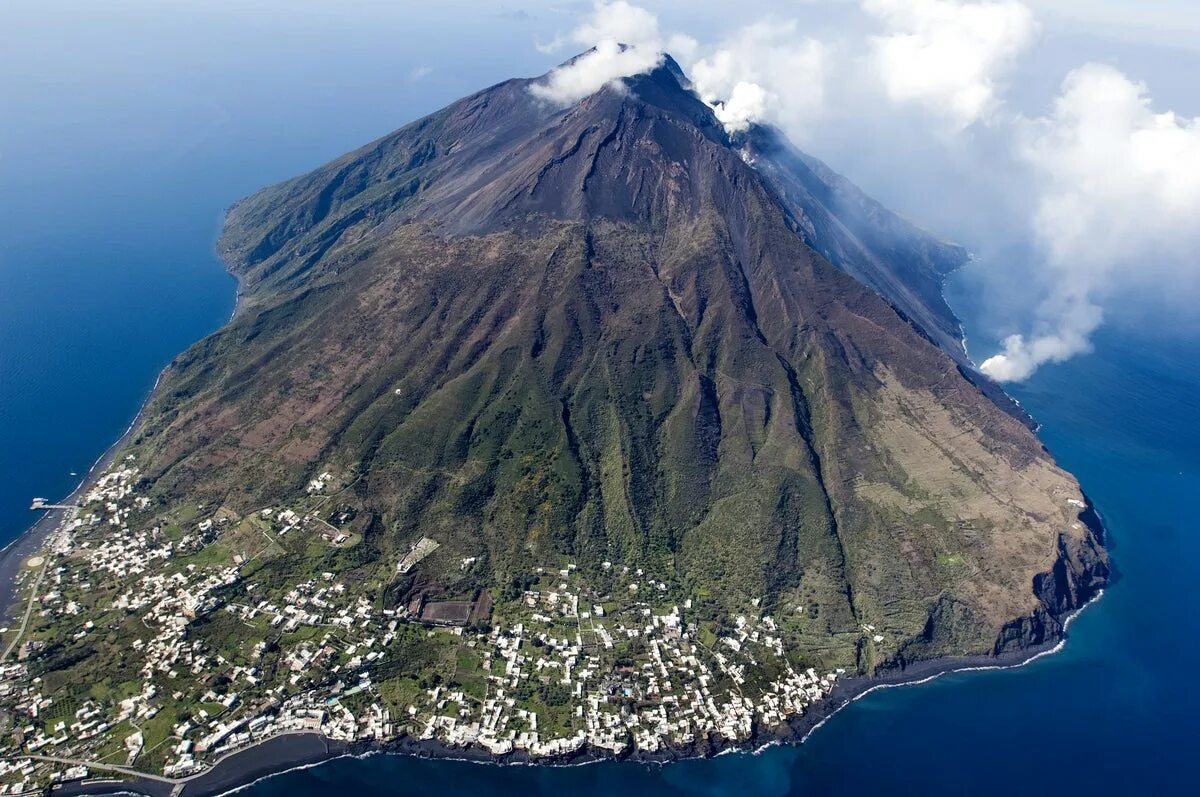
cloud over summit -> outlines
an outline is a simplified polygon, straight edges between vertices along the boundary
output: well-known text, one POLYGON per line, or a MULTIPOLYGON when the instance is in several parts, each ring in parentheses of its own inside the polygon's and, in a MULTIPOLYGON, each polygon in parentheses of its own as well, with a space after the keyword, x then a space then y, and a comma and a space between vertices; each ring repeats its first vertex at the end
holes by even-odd
POLYGON ((616 80, 653 69, 669 49, 690 75, 694 88, 732 135, 756 123, 773 123, 797 139, 816 129, 843 139, 888 137, 889 156, 914 157, 904 146, 912 143, 928 158, 935 153, 975 160, 959 172, 971 185, 960 193, 995 191, 992 203, 1022 215, 1013 242, 1032 245, 1035 273, 1017 278, 1020 269, 1004 263, 1025 293, 1025 306, 1011 309, 1019 334, 1008 334, 1000 353, 983 361, 981 369, 1000 381, 1025 379, 1044 363, 1059 362, 1087 349, 1112 294, 1130 287, 1146 291, 1192 284, 1200 293, 1200 268, 1194 255, 1200 242, 1200 120, 1154 109, 1148 88, 1111 66, 1087 62, 1067 74, 1052 106, 1044 115, 1024 116, 1005 103, 1014 70, 1038 38, 1039 24, 1022 0, 858 0, 860 29, 828 41, 815 37, 802 18, 743 18, 705 43, 679 31, 663 32, 657 15, 626 0, 599 0, 570 33, 555 42, 594 48, 532 88, 537 97, 562 105, 575 102, 616 80), (911 139, 891 140, 901 127, 911 139), (976 139, 987 139, 988 146, 972 147, 976 139))
POLYGON ((687 69, 695 88, 731 133, 743 131, 753 122, 772 121, 793 129, 819 114, 824 102, 824 74, 828 53, 823 43, 801 35, 796 20, 762 20, 733 31, 716 45, 707 48, 683 32, 663 36, 656 15, 625 0, 597 1, 586 18, 568 34, 539 49, 556 52, 569 43, 592 50, 553 71, 545 81, 531 87, 537 97, 561 105, 574 103, 614 81, 649 71, 662 62, 665 52, 670 51, 687 69))
POLYGON ((703 57, 687 65, 695 87, 701 98, 714 107, 715 113, 731 132, 742 132, 753 122, 771 121, 794 131, 818 117, 824 109, 826 71, 829 55, 828 46, 801 33, 798 21, 772 19, 749 24, 734 32, 715 46, 703 57))
MULTIPOLYGON (((552 71, 545 82, 536 84, 531 89, 535 96, 558 105, 568 105, 587 97, 614 81, 651 70, 663 61, 663 45, 659 38, 657 17, 644 9, 622 0, 607 2, 598 0, 589 15, 569 36, 570 42, 591 49, 572 61, 552 71)), ((559 40, 546 49, 558 49, 566 42, 559 40)))

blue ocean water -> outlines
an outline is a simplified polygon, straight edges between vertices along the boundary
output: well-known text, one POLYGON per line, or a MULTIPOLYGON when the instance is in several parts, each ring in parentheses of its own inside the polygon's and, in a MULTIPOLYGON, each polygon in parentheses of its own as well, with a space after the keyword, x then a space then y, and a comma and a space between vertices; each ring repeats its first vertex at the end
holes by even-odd
MULTIPOLYGON (((264 184, 296 174, 502 76, 537 73, 547 65, 531 48, 485 47, 492 35, 533 37, 517 16, 459 14, 452 38, 442 20, 410 5, 402 16, 375 5, 366 16, 261 4, 236 16, 199 3, 191 14, 154 13, 142 6, 44 0, 22 14, 15 3, 0 9, 0 239, 0 545, 28 526, 30 496, 61 496, 126 425, 165 361, 224 320, 233 306, 233 285, 211 253, 223 207, 264 184)), ((1189 669, 1200 653, 1200 624, 1194 575, 1200 552, 1190 501, 1200 494, 1200 342, 1192 332, 1153 332, 1125 321, 1102 330, 1094 353, 1048 369, 1012 391, 1044 426, 1041 435, 1065 467, 1077 474, 1105 518, 1120 579, 1100 602, 1077 620, 1065 650, 1018 670, 951 675, 926 685, 876 692, 836 716, 803 745, 660 767, 606 763, 573 769, 504 768, 383 756, 340 761, 266 780, 245 792, 256 797, 336 794, 557 795, 877 795, 881 790, 936 795, 1008 795, 1017 790, 1102 794, 1195 792, 1189 772, 1197 739, 1200 692, 1189 669)), ((953 302, 967 318, 971 341, 987 342, 969 292, 961 286, 953 302)), ((543 41, 557 29, 554 20, 540 24, 543 41)))

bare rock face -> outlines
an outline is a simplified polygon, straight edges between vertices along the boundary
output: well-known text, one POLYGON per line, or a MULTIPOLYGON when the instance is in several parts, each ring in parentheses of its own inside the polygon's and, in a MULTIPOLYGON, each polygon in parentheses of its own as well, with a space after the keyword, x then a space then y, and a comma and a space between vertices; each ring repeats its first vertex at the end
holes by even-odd
POLYGON ((229 325, 175 359, 148 411, 134 447, 162 501, 214 500, 238 512, 289 499, 321 472, 343 473, 364 537, 347 568, 395 562, 422 536, 440 543, 400 592, 500 588, 526 569, 561 554, 598 573, 603 561, 636 564, 731 612, 756 604, 786 618, 791 643, 813 661, 870 672, 923 659, 1001 653, 1054 639, 1064 618, 1106 582, 1106 554, 1077 482, 1058 467, 996 387, 968 369, 939 283, 967 254, 912 227, 765 128, 733 142, 669 63, 561 110, 538 103, 522 79, 489 88, 314 171, 244 199, 230 211, 220 249, 243 289, 243 305, 229 325), (465 576, 458 563, 472 557, 484 566, 465 576))

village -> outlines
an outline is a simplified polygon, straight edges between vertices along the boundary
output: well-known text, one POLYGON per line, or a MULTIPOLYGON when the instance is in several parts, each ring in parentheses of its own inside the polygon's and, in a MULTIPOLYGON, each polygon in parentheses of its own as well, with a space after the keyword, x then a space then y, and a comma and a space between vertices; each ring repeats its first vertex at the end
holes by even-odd
MULTIPOLYGON (((129 460, 102 476, 46 550, 45 576, 40 583, 26 578, 25 590, 37 589, 33 627, 0 671, 0 794, 16 794, 88 775, 88 765, 125 767, 177 779, 195 774, 223 755, 282 733, 310 732, 347 742, 387 742, 401 736, 485 750, 498 757, 521 750, 533 757, 563 757, 588 747, 618 753, 688 747, 708 739, 747 740, 760 728, 777 728, 829 693, 843 670, 819 671, 790 659, 781 629, 769 614, 749 612, 728 618, 717 627, 694 620, 692 599, 673 600, 668 585, 636 568, 603 562, 608 592, 599 596, 573 561, 538 567, 524 579, 525 589, 493 606, 492 598, 382 608, 335 572, 312 573, 288 586, 260 584, 246 555, 215 556, 218 539, 255 530, 270 544, 285 534, 310 534, 332 546, 345 544, 348 534, 315 521, 299 508, 271 507, 256 513, 252 530, 217 512, 192 518, 188 527, 130 522, 148 515, 148 498, 137 494, 138 470, 129 460), (135 630, 104 672, 96 685, 56 684, 40 658, 86 647, 115 622, 135 630), (90 605, 88 596, 106 584, 112 599, 90 605)), ((423 536, 395 566, 395 573, 408 573, 439 546, 423 536)), ((319 493, 328 474, 310 484, 310 493, 319 493)))

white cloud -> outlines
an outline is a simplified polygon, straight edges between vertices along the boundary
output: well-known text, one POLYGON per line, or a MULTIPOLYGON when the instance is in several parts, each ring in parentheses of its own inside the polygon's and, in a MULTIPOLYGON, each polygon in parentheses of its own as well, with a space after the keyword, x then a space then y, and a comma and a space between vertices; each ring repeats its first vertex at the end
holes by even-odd
POLYGON ((919 102, 963 128, 990 115, 998 104, 998 83, 1017 58, 1033 41, 1038 29, 1031 9, 1017 0, 996 0, 992 2, 964 2, 960 0, 863 0, 861 8, 882 22, 887 32, 871 39, 874 62, 887 93, 894 102, 919 102))
POLYGON ((538 97, 560 105, 568 105, 587 97, 614 81, 651 70, 663 60, 661 51, 632 47, 624 47, 614 41, 599 41, 593 49, 577 58, 570 63, 553 71, 544 83, 534 84, 530 90, 538 97))
POLYGON ((667 40, 666 51, 682 64, 692 64, 696 59, 700 45, 696 39, 686 34, 674 33, 667 40))
POLYGON ((742 81, 734 86, 727 100, 714 106, 714 113, 729 133, 743 132, 749 129, 750 124, 761 119, 766 115, 768 103, 768 93, 758 84, 742 81))
POLYGON ((1041 364, 1060 361, 1089 348, 1088 337, 1100 325, 1103 300, 1117 290, 1148 283, 1173 289, 1196 279, 1200 271, 1195 255, 1200 239, 1200 120, 1154 112, 1146 88, 1110 66, 1090 63, 1068 74, 1051 115, 1022 123, 1019 148, 1021 158, 1033 168, 1037 198, 1033 228, 1046 260, 1046 275, 1051 281, 1050 297, 1039 309, 1038 335, 1009 337, 1002 353, 985 361, 980 368, 999 380, 1023 380, 1041 364))
MULTIPOLYGON (((649 71, 663 61, 663 50, 655 15, 624 0, 609 2, 598 0, 588 18, 570 34, 569 40, 590 50, 567 64, 552 71, 545 82, 533 85, 530 90, 539 98, 561 105, 569 105, 594 93, 612 82, 649 71)), ((554 44, 539 49, 558 49, 565 41, 557 38, 554 44)))
POLYGON ((745 130, 751 122, 769 121, 779 124, 795 133, 820 115, 824 107, 828 48, 817 40, 801 35, 797 21, 764 20, 744 27, 722 42, 707 56, 690 63, 689 73, 700 97, 710 104, 730 132, 745 130))
POLYGON ((420 65, 411 70, 409 77, 411 81, 419 81, 430 75, 433 71, 432 67, 425 65, 420 65))
POLYGON ((1000 382, 1025 380, 1044 364, 1063 362, 1078 354, 1091 351, 1089 336, 1102 324, 1102 310, 1084 295, 1075 295, 1048 302, 1041 310, 1049 317, 1038 324, 1044 331, 1029 337, 1018 334, 1008 336, 1003 342, 1003 351, 985 360, 980 366, 981 371, 1000 382))
POLYGON ((1185 233, 1194 237, 1200 224, 1200 119, 1183 119, 1170 112, 1154 113, 1146 87, 1109 66, 1090 63, 1068 74, 1051 116, 1030 122, 1022 133, 1021 156, 1035 168, 1045 187, 1037 208, 1036 229, 1054 261, 1063 264, 1082 260, 1107 268, 1185 233))
POLYGON ((622 0, 610 2, 596 2, 589 17, 567 36, 556 38, 550 45, 537 45, 541 51, 560 50, 567 42, 596 49, 553 71, 546 81, 531 87, 535 95, 558 104, 570 104, 619 79, 650 70, 661 63, 664 52, 669 52, 684 65, 698 94, 709 103, 730 132, 744 131, 752 122, 773 121, 794 132, 821 114, 824 104, 827 49, 820 41, 801 35, 797 21, 765 20, 747 25, 714 46, 706 48, 689 35, 677 32, 664 37, 655 14, 622 0))
POLYGON ((621 0, 605 1, 599 0, 594 5, 592 15, 573 31, 572 38, 576 43, 587 46, 606 41, 616 42, 634 47, 660 48, 660 41, 657 16, 645 9, 621 0))

